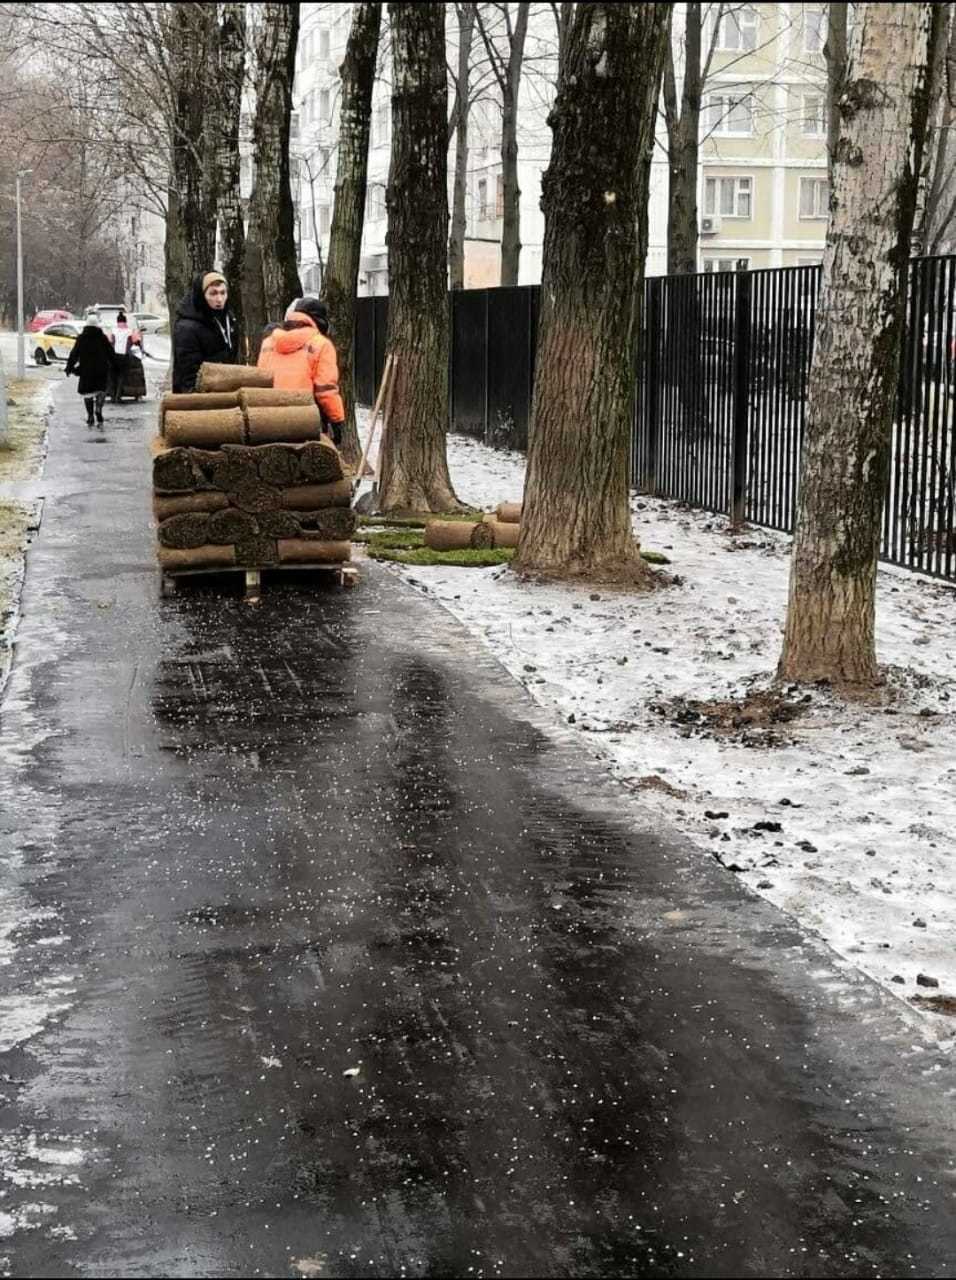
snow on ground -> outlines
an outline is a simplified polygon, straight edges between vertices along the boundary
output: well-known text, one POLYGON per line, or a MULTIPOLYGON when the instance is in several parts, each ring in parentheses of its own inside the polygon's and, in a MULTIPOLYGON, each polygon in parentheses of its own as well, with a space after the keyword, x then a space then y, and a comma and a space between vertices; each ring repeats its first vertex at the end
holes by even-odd
MULTIPOLYGON (((892 697, 874 706, 845 705, 822 688, 793 688, 787 699, 806 708, 796 720, 727 737, 704 730, 681 703, 667 711, 671 699, 732 699, 769 684, 780 649, 787 593, 789 538, 754 528, 732 537, 725 519, 656 499, 633 498, 634 527, 644 547, 670 556, 678 584, 644 596, 585 586, 523 583, 506 568, 394 567, 403 578, 439 601, 472 630, 536 699, 579 733, 581 749, 604 760, 610 774, 640 794, 643 803, 693 839, 704 857, 713 857, 755 891, 820 935, 840 954, 902 998, 956 993, 956 589, 899 570, 880 568, 877 654, 890 671, 892 697), (938 981, 939 989, 916 983, 918 974, 938 981), (781 745, 766 745, 769 732, 781 745)), ((449 466, 459 499, 483 508, 522 497, 524 456, 494 451, 463 436, 449 437, 449 466)), ((940 1036, 955 1034, 952 1021, 931 1015, 940 1036)))

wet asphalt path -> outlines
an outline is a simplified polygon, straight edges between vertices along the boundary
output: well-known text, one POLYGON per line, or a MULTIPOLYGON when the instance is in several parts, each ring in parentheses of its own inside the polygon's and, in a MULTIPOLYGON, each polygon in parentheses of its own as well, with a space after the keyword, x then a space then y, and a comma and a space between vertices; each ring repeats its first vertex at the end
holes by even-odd
POLYGON ((13 1276, 579 1276, 952 1275, 956 1270, 952 1061, 920 1043, 914 1019, 677 841, 663 838, 445 613, 373 565, 352 593, 313 584, 268 587, 258 609, 219 589, 160 600, 153 565, 145 446, 156 405, 112 409, 105 431, 87 432, 72 394, 52 427, 43 525, 30 557, 17 657, 0 718, 0 904, 19 923, 0 943, 0 1259, 13 1276))

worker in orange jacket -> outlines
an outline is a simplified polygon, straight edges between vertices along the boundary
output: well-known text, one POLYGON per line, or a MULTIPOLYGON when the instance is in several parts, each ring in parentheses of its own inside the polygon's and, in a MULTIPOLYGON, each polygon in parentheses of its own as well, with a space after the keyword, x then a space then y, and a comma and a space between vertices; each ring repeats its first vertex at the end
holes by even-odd
POLYGON ((263 342, 258 359, 258 367, 273 373, 273 386, 277 389, 311 391, 322 415, 324 429, 337 445, 341 444, 345 417, 344 406, 339 390, 336 348, 330 338, 328 309, 324 303, 314 297, 303 297, 293 302, 287 310, 284 322, 270 333, 263 342))

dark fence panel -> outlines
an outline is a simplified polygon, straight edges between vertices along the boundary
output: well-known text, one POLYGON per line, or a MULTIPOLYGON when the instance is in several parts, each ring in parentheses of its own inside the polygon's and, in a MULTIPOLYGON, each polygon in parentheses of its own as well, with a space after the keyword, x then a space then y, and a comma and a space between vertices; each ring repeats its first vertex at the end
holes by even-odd
MULTIPOLYGON (((648 279, 640 318, 631 474, 635 488, 788 533, 795 521, 803 429, 821 268, 809 266, 648 279)), ((956 581, 956 257, 915 259, 910 265, 898 398, 884 512, 881 557, 886 561, 956 581)), ((538 285, 504 289, 457 291, 450 295, 450 423, 452 428, 500 446, 527 448, 540 296, 538 285)), ((383 369, 388 298, 359 299, 356 332, 357 396, 370 404, 383 369)))

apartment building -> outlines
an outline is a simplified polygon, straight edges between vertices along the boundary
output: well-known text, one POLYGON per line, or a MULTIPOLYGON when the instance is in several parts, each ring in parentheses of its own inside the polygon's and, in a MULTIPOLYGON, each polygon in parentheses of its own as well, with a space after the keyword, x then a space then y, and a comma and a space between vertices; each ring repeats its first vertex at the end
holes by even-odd
POLYGON ((827 223, 829 197, 826 146, 826 73, 823 51, 826 34, 826 4, 780 3, 728 7, 716 31, 705 23, 703 47, 714 51, 705 85, 698 204, 700 219, 699 262, 703 271, 800 265, 821 262, 827 223))
MULTIPOLYGON (((704 47, 715 45, 705 86, 698 199, 700 218, 699 266, 704 272, 820 262, 827 221, 825 3, 767 3, 727 7, 715 30, 717 4, 705 22, 704 47)), ((340 89, 339 72, 351 24, 351 4, 303 3, 294 98, 293 159, 302 276, 305 287, 317 289, 327 252, 333 202, 340 89)), ((518 124, 521 241, 520 283, 540 281, 544 220, 540 207, 541 176, 550 160, 551 133, 547 123, 556 77, 556 42, 552 7, 531 5, 518 124)), ((465 287, 482 287, 499 283, 503 203, 499 113, 491 84, 471 109, 466 204, 465 287)), ((373 98, 366 213, 359 291, 366 295, 387 292, 386 192, 391 142, 390 82, 385 42, 373 98)), ((666 272, 667 156, 661 129, 651 168, 647 273, 666 272)), ((678 79, 682 76, 683 5, 675 10, 674 48, 678 79)), ((454 64, 456 29, 449 21, 449 62, 454 64)), ((449 152, 449 184, 454 162, 454 145, 449 152)))

